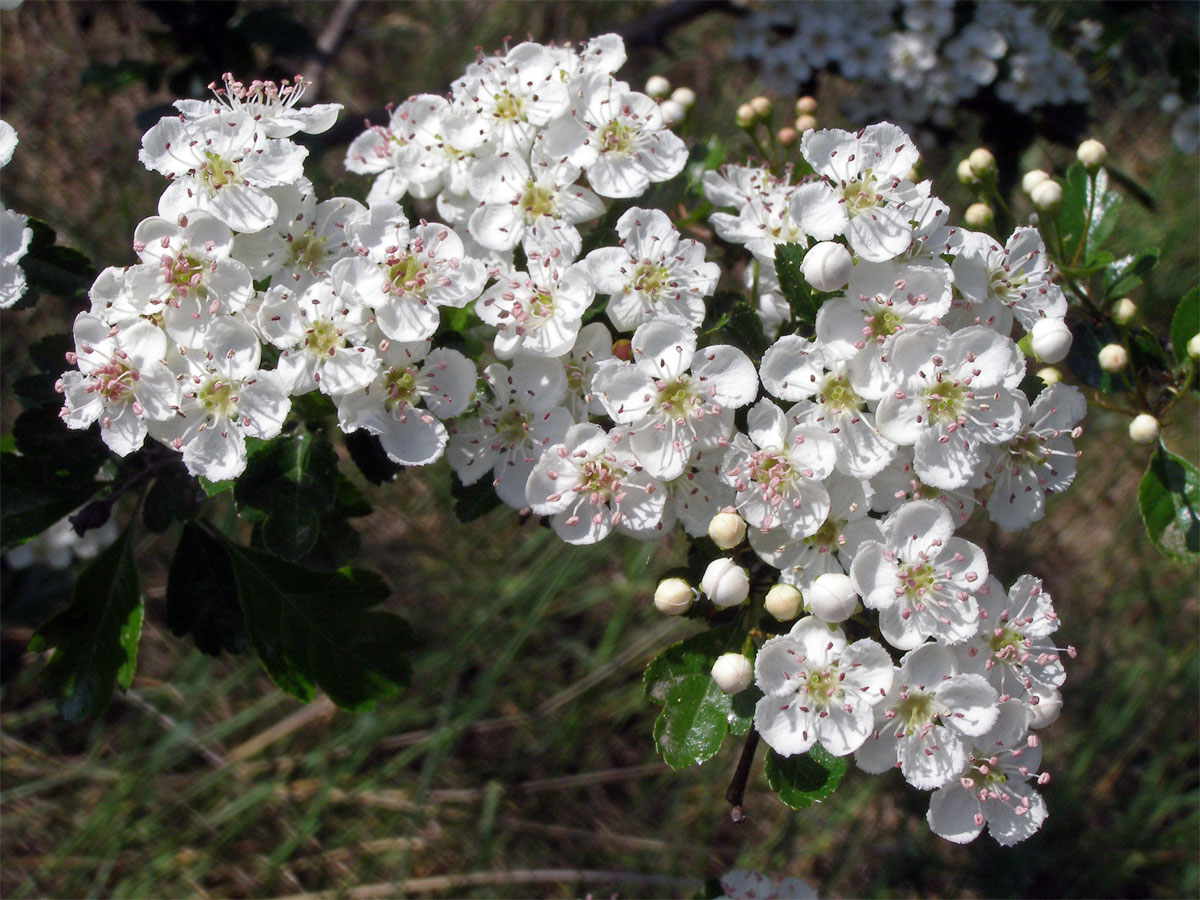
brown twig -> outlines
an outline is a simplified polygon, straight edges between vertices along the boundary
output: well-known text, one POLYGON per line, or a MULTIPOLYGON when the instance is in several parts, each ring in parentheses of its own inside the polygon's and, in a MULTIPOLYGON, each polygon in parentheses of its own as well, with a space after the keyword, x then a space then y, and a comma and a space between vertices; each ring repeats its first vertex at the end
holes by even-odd
POLYGON ((731 805, 730 813, 732 821, 736 824, 742 824, 746 818, 743 811, 744 796, 750 772, 759 741, 759 735, 757 731, 752 729, 747 738, 726 794, 726 799, 731 805))

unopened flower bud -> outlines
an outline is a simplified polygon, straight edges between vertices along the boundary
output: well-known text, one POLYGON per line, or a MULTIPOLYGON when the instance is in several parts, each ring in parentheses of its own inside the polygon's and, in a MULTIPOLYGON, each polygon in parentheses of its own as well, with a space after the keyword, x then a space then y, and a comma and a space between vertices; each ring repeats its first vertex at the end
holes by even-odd
POLYGON ((813 96, 806 95, 799 98, 796 103, 795 111, 798 116, 803 115, 811 115, 816 112, 818 105, 817 101, 813 96))
POLYGON ((671 126, 679 123, 687 116, 687 109, 682 105, 671 99, 667 99, 661 103, 659 109, 664 121, 667 126, 671 126))
POLYGON ((966 210, 964 214, 964 221, 970 226, 974 228, 986 228, 991 226, 994 222, 994 214, 990 206, 984 203, 978 202, 970 205, 966 210))
POLYGON ((839 290, 848 284, 853 270, 853 260, 847 248, 836 242, 826 241, 817 243, 807 251, 802 260, 801 269, 804 278, 816 290, 829 293, 839 290))
POLYGON ((816 578, 807 593, 807 605, 818 619, 831 624, 843 622, 853 614, 857 606, 858 596, 854 589, 849 576, 839 573, 826 573, 816 578))
POLYGON ((1061 382, 1062 378, 1062 373, 1056 368, 1052 366, 1048 366, 1039 369, 1036 374, 1039 379, 1044 383, 1048 385, 1061 382))
POLYGON ((806 114, 798 116, 794 124, 797 131, 803 133, 811 130, 815 130, 817 126, 817 121, 815 117, 809 114, 806 114))
POLYGON ((1031 200, 1037 209, 1046 212, 1056 210, 1061 203, 1063 194, 1061 185, 1052 179, 1047 179, 1033 187, 1030 193, 1031 200))
POLYGON ((994 155, 987 148, 979 147, 971 152, 968 158, 969 167, 975 175, 982 178, 995 174, 997 165, 994 155))
POLYGON ((1200 357, 1200 332, 1189 339, 1187 346, 1187 353, 1194 358, 1200 357))
POLYGON ((795 143, 798 136, 797 130, 791 127, 784 127, 778 131, 776 137, 778 142, 781 146, 788 147, 795 143))
POLYGON ((654 596, 654 605, 661 612, 667 615, 679 615, 687 611, 696 596, 693 590, 684 579, 676 577, 662 580, 657 587, 654 596))
POLYGON ((747 529, 746 523, 741 516, 733 512, 722 512, 715 515, 710 521, 708 528, 708 535, 721 550, 729 550, 740 544, 745 537, 747 529))
POLYGON ((979 180, 970 165, 969 159, 964 158, 958 164, 956 168, 956 177, 961 183, 969 187, 979 184, 979 180))
POLYGON ((1031 348, 1039 360, 1049 363, 1057 363, 1065 358, 1070 349, 1073 339, 1070 329, 1062 318, 1044 318, 1037 321, 1030 333, 1031 348))
POLYGON ((613 342, 612 351, 614 357, 620 360, 628 362, 632 362, 632 347, 630 339, 619 339, 613 342))
POLYGON ((671 89, 669 80, 663 76, 655 74, 649 77, 645 85, 645 93, 651 97, 657 99, 661 99, 667 96, 671 89))
POLYGON ((799 614, 803 601, 802 594, 793 585, 780 583, 774 586, 769 590, 764 600, 764 607, 769 614, 778 620, 784 622, 794 620, 799 614))
POLYGON ((1154 416, 1147 414, 1140 414, 1133 419, 1129 426, 1129 437, 1135 443, 1142 445, 1152 444, 1158 440, 1160 433, 1160 423, 1154 416))
POLYGON ((1108 344, 1101 348, 1098 354, 1099 365, 1105 372, 1116 373, 1121 371, 1128 365, 1129 359, 1128 351, 1120 344, 1108 344))
POLYGON ((735 121, 738 126, 743 128, 747 128, 754 124, 756 117, 753 107, 749 103, 745 103, 738 106, 735 113, 735 121))
POLYGON ((685 87, 678 87, 672 93, 670 99, 675 102, 678 103, 686 109, 690 109, 696 103, 696 97, 695 93, 691 88, 685 87))
POLYGON ((1040 169, 1034 169, 1024 174, 1022 181, 1022 188, 1027 194, 1031 194, 1034 188, 1038 185, 1050 179, 1049 174, 1040 169))
POLYGON ((715 661, 711 671, 712 678, 723 692, 730 695, 739 693, 747 688, 753 680, 753 667, 751 661, 745 656, 739 653, 724 653, 715 661))
POLYGON ((1107 157, 1107 151, 1105 145, 1094 139, 1087 139, 1080 144, 1077 150, 1077 160, 1090 172, 1095 172, 1103 165, 1107 157))
POLYGON ((772 105, 770 99, 764 96, 760 95, 753 98, 750 103, 755 115, 761 118, 765 119, 769 117, 772 111, 772 105))
POLYGON ((749 578, 746 570, 727 558, 713 560, 707 567, 701 582, 701 589, 709 598, 715 606, 723 608, 735 606, 745 601, 749 594, 749 578))
POLYGON ((1133 320, 1137 313, 1138 309, 1135 303, 1130 298, 1126 297, 1118 300, 1113 306, 1111 312, 1112 319, 1118 324, 1127 324, 1133 320))

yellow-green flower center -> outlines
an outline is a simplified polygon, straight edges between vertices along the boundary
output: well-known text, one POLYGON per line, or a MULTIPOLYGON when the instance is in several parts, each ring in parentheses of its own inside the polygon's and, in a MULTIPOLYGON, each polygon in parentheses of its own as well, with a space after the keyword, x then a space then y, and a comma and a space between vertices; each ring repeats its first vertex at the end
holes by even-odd
POLYGON ((312 324, 305 338, 305 346, 309 353, 318 357, 324 357, 332 355, 335 350, 346 346, 346 340, 331 322, 324 320, 318 320, 312 324))
POLYGON ((969 395, 968 389, 956 382, 944 381, 924 390, 922 394, 930 421, 936 425, 948 425, 956 422, 962 413, 969 395))

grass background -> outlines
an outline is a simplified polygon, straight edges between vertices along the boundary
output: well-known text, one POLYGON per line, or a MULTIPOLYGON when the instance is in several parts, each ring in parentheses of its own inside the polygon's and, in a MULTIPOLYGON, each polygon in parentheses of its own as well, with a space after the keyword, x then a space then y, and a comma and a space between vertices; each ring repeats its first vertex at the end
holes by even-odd
MULTIPOLYGON (((986 836, 962 848, 930 835, 923 818, 929 798, 901 781, 851 771, 833 799, 795 814, 773 800, 757 766, 747 796, 748 822, 732 825, 723 795, 740 747, 733 741, 703 767, 673 774, 657 758, 650 735, 656 709, 641 697, 644 662, 690 627, 657 615, 648 601, 659 573, 682 559, 678 540, 572 548, 503 510, 463 527, 448 515, 448 469, 408 471, 370 497, 378 512, 362 521, 363 560, 382 569, 395 591, 393 602, 424 640, 412 689, 368 713, 349 716, 320 701, 304 708, 276 691, 251 658, 206 658, 163 626, 165 571, 177 535, 145 538, 137 549, 149 606, 137 679, 99 723, 67 726, 38 690, 33 656, 0 697, 0 889, 6 897, 331 896, 691 896, 704 880, 736 867, 803 876, 825 896, 1191 897, 1199 894, 1197 575, 1158 557, 1143 534, 1134 497, 1147 452, 1128 443, 1123 418, 1094 408, 1085 425, 1079 478, 1034 528, 1012 537, 975 518, 968 530, 1006 586, 1024 571, 1043 577, 1063 620, 1058 639, 1081 650, 1069 665, 1062 718, 1043 734, 1050 817, 1036 837, 1007 851, 986 836)), ((129 263, 132 228, 153 208, 162 181, 137 163, 138 113, 177 94, 135 83, 117 92, 79 86, 88 65, 134 59, 165 61, 183 49, 218 64, 222 50, 193 35, 170 35, 142 4, 31 2, 0 16, 0 106, 22 141, 2 177, 5 203, 59 227, 61 240, 108 264, 129 263)), ((429 3, 359 5, 321 77, 322 98, 346 103, 350 137, 365 116, 418 91, 444 92, 480 47, 490 52, 505 39, 578 40, 637 20, 656 9, 654 3, 429 3)), ((1153 214, 1127 201, 1119 241, 1164 247, 1164 265, 1136 297, 1154 330, 1163 333, 1171 305, 1198 275, 1196 161, 1174 153, 1155 105, 1168 80, 1151 69, 1130 80, 1115 65, 1096 82, 1104 115, 1093 127, 1120 166, 1158 198, 1153 214)), ((621 75, 635 85, 655 71, 694 88, 700 97, 691 134, 730 133, 731 110, 755 91, 753 74, 720 61, 732 18, 715 12, 672 30, 663 48, 635 48, 621 75)), ((73 304, 47 297, 33 310, 5 314, 0 342, 5 430, 15 409, 8 386, 26 367, 20 345, 71 320, 73 304)), ((960 186, 938 174, 973 145, 968 131, 925 159, 937 193, 959 210, 967 200, 960 186)), ((1196 406, 1184 404, 1164 437, 1173 451, 1197 459, 1196 406)), ((287 9, 316 35, 329 26, 337 4, 288 4, 287 9)), ((341 179, 341 145, 312 147, 325 188, 341 179)), ((259 46, 252 53, 266 75, 290 74, 305 64, 259 46)), ((1063 171, 1072 149, 1038 145, 1026 162, 1063 171)), ((263 7, 229 4, 240 15, 263 7)), ((1063 4, 1082 16, 1093 7, 1063 4)))

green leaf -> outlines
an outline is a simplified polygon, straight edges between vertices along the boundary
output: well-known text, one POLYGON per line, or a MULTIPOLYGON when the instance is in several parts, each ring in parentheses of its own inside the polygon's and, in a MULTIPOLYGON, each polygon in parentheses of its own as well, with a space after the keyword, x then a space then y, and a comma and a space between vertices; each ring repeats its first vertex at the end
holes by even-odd
POLYGON ((1200 333, 1200 287, 1194 287, 1181 299, 1174 312, 1170 327, 1170 338, 1175 357, 1181 364, 1188 360, 1188 343, 1196 334, 1200 333))
POLYGON ((645 694, 652 702, 662 704, 676 683, 687 677, 701 674, 711 680, 711 669, 717 657, 727 652, 740 652, 746 633, 732 624, 702 631, 666 648, 648 664, 643 677, 643 686, 645 694))
POLYGON ((235 487, 235 480, 230 480, 219 482, 213 482, 202 476, 197 476, 197 480, 201 487, 207 497, 214 497, 231 490, 235 487))
POLYGON ((1200 471, 1188 461, 1171 453, 1160 443, 1150 460, 1148 467, 1139 485, 1138 498, 1141 515, 1150 539, 1161 553, 1181 563, 1190 564, 1200 560, 1200 471))
POLYGON ((98 274, 88 257, 77 250, 57 245, 55 230, 40 220, 30 218, 27 223, 34 233, 27 252, 20 262, 21 267, 25 272, 30 286, 64 298, 73 298, 88 291, 98 274))
POLYGON ((154 533, 161 533, 167 530, 173 521, 187 521, 195 511, 197 498, 196 484, 180 460, 167 465, 159 470, 145 497, 142 512, 143 522, 148 530, 154 533))
POLYGON ((369 433, 364 428, 345 434, 344 441, 351 458, 367 480, 377 486, 393 480, 396 475, 403 467, 391 459, 383 448, 378 436, 369 433))
POLYGON ((198 649, 208 655, 219 656, 222 651, 240 654, 246 647, 246 634, 231 559, 223 544, 197 524, 189 522, 184 526, 168 574, 166 597, 166 621, 172 632, 179 637, 191 635, 198 649))
POLYGON ((1109 177, 1105 169, 1101 168, 1096 174, 1094 184, 1088 183, 1089 190, 1088 201, 1091 205, 1091 218, 1087 231, 1085 254, 1089 263, 1093 261, 1113 231, 1117 222, 1119 209, 1123 199, 1120 194, 1108 190, 1109 177))
POLYGON ((776 247, 775 265, 782 292, 787 300, 793 316, 798 325, 797 332, 809 338, 815 333, 815 320, 819 305, 813 298, 812 288, 802 274, 801 264, 806 251, 802 244, 788 243, 776 247))
POLYGON ((1153 247, 1142 251, 1124 256, 1111 262, 1104 271, 1103 280, 1105 295, 1112 297, 1122 297, 1141 284, 1143 279, 1156 267, 1161 251, 1153 247))
POLYGON ((1063 263, 1068 263, 1084 238, 1087 219, 1088 185, 1088 176, 1081 163, 1075 162, 1069 168, 1064 178, 1059 180, 1063 188, 1063 195, 1058 214, 1058 227, 1067 256, 1063 263))
POLYGON ((109 450, 100 438, 96 428, 70 429, 59 416, 57 408, 45 406, 23 411, 13 424, 13 433, 18 451, 26 456, 38 459, 44 467, 70 473, 80 480, 91 479, 109 456, 109 450))
POLYGON ((847 768, 846 758, 832 756, 818 742, 806 753, 788 757, 781 756, 772 750, 768 750, 763 772, 771 789, 777 793, 781 801, 793 809, 801 809, 829 797, 837 787, 847 768))
POLYGON ((331 572, 313 571, 260 552, 226 543, 232 563, 245 625, 251 641, 271 679, 285 692, 306 702, 312 699, 318 687, 342 708, 360 710, 371 706, 375 698, 392 694, 409 681, 412 669, 403 651, 412 647, 413 641, 408 625, 396 615, 369 609, 389 595, 388 587, 375 572, 346 568, 331 572))
POLYGON ((470 485, 463 485, 456 476, 452 476, 451 487, 455 517, 461 523, 467 523, 482 517, 503 504, 496 494, 490 478, 484 477, 470 485))
POLYGON ((0 456, 0 531, 3 547, 11 547, 37 535, 83 504, 107 484, 93 480, 91 476, 83 477, 76 471, 54 467, 49 461, 33 457, 5 453, 0 456))
POLYGON ((143 603, 131 546, 131 527, 78 575, 71 605, 36 631, 29 645, 33 651, 54 650, 41 675, 42 682, 57 699, 61 715, 71 722, 102 714, 110 702, 114 682, 125 689, 132 683, 143 614, 143 603))
POLYGON ((315 545, 320 529, 320 515, 332 509, 337 491, 337 455, 324 436, 307 433, 302 435, 277 437, 248 459, 247 468, 237 480, 234 493, 238 514, 247 521, 262 522, 263 545, 273 553, 291 560, 299 559, 315 545))
POLYGON ((664 708, 656 720, 653 731, 655 741, 660 753, 671 768, 678 769, 704 762, 716 753, 729 730, 729 720, 731 713, 731 698, 720 689, 708 672, 681 677, 672 684, 664 700, 664 708))

